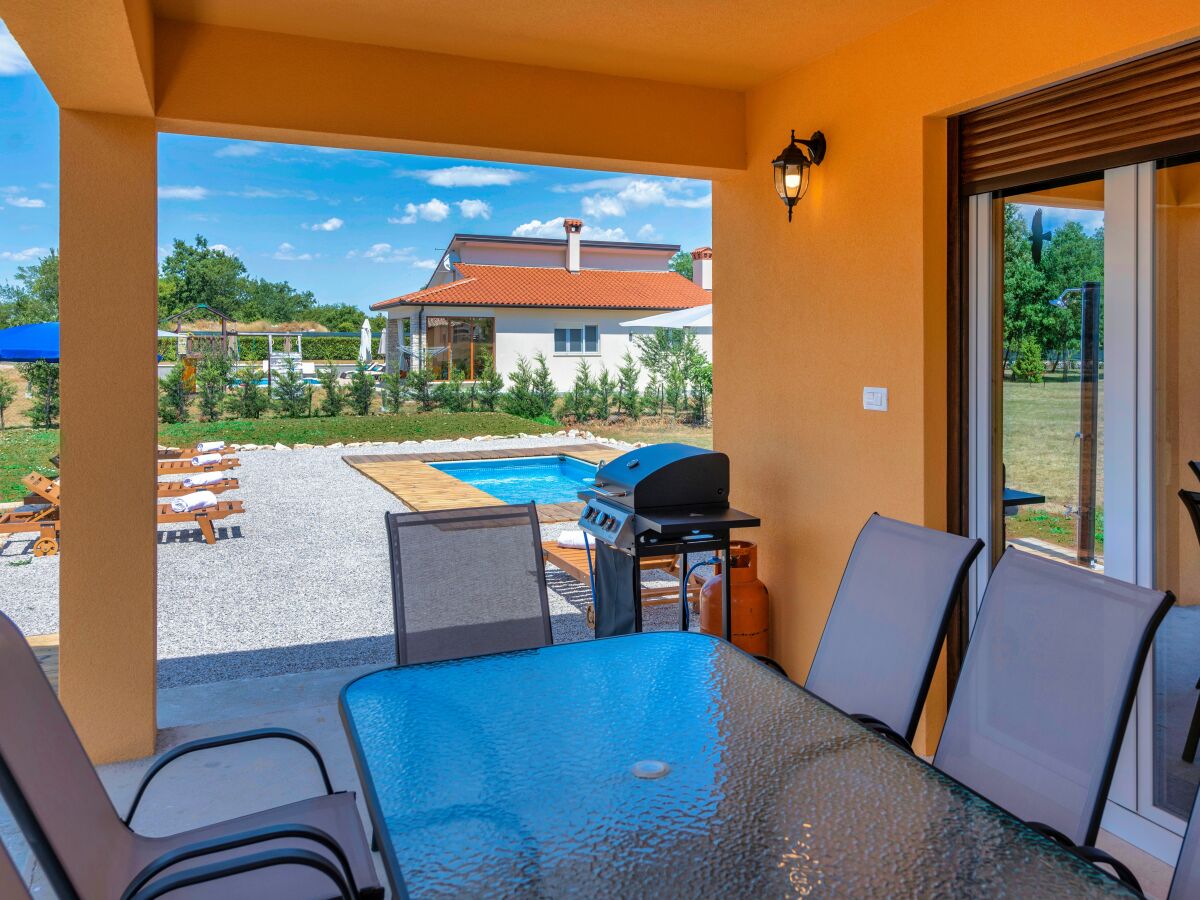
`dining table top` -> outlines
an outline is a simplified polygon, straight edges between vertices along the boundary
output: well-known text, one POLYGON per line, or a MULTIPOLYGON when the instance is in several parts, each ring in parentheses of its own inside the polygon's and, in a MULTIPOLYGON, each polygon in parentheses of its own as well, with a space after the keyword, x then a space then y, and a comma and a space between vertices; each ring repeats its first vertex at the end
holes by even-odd
POLYGON ((627 897, 640 896, 1064 897, 1132 895, 1120 883, 924 762, 883 740, 836 709, 722 640, 692 632, 654 632, 501 654, 387 669, 361 677, 343 688, 342 714, 389 876, 398 894, 418 897, 504 895, 627 897))

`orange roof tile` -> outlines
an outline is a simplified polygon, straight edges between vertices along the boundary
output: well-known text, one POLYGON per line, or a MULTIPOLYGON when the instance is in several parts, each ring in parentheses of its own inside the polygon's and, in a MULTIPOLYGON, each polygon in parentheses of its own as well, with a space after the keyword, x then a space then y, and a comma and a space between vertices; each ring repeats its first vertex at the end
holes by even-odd
POLYGON ((372 304, 371 310, 379 310, 405 305, 438 305, 670 310, 689 308, 711 303, 711 294, 673 271, 618 271, 587 269, 572 274, 562 267, 524 267, 458 263, 455 267, 461 277, 457 280, 372 304))

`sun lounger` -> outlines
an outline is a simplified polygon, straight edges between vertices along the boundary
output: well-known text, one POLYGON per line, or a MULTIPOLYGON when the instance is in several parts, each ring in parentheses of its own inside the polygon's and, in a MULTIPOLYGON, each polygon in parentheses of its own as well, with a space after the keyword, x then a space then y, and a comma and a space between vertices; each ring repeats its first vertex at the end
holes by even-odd
POLYGON ((195 466, 192 462, 192 457, 176 459, 160 459, 157 463, 157 472, 158 476, 169 475, 180 475, 192 473, 221 471, 239 467, 241 462, 234 456, 222 456, 218 461, 205 465, 195 466))
POLYGON ((227 446, 217 449, 202 449, 199 445, 185 448, 162 448, 158 450, 158 460, 175 460, 179 459, 188 460, 195 456, 206 453, 218 453, 224 456, 233 455, 236 451, 231 447, 227 446))
MULTIPOLYGON (((170 498, 197 490, 199 486, 191 486, 185 485, 183 480, 166 482, 160 481, 157 487, 157 496, 161 498, 170 498)), ((240 487, 238 479, 227 477, 220 480, 202 485, 203 489, 218 494, 231 490, 235 490, 240 487)))
MULTIPOLYGON (((587 556, 585 549, 560 547, 554 539, 542 543, 543 558, 546 563, 559 569, 580 583, 586 585, 590 584, 587 556)), ((667 586, 644 587, 641 593, 643 606, 667 605, 677 603, 679 598, 678 583, 667 586)), ((641 558, 640 562, 641 571, 663 571, 678 577, 679 561, 675 556, 641 558)), ((697 605, 704 580, 694 573, 688 585, 688 599, 694 610, 697 605)), ((595 628, 594 610, 589 602, 586 612, 588 626, 595 628)))
MULTIPOLYGON (((12 534, 33 533, 38 535, 34 543, 33 552, 35 556, 40 557, 56 555, 59 547, 59 508, 57 502, 57 484, 44 476, 38 475, 38 479, 45 481, 50 487, 46 489, 56 499, 52 501, 43 497, 40 492, 34 491, 39 502, 27 503, 4 512, 0 514, 0 534, 12 534)), ((24 483, 32 489, 31 476, 27 476, 24 483)))

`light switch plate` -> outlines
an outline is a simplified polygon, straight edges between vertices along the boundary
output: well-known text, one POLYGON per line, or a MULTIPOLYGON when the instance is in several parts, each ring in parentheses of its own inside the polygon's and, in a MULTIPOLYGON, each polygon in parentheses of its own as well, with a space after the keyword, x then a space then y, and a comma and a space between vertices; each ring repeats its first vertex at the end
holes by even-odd
POLYGON ((888 389, 885 387, 864 387, 863 392, 863 407, 866 410, 877 411, 888 411, 888 389))

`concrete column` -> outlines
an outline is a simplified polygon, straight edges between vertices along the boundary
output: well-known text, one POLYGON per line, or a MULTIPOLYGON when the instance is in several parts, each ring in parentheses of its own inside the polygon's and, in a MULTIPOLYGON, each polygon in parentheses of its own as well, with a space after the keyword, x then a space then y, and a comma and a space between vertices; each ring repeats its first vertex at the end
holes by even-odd
POLYGON ((60 114, 61 217, 60 244, 62 550, 60 573, 60 697, 91 758, 97 763, 144 756, 154 751, 156 728, 156 528, 155 516, 157 258, 156 209, 156 131, 153 119, 64 110, 60 114))

